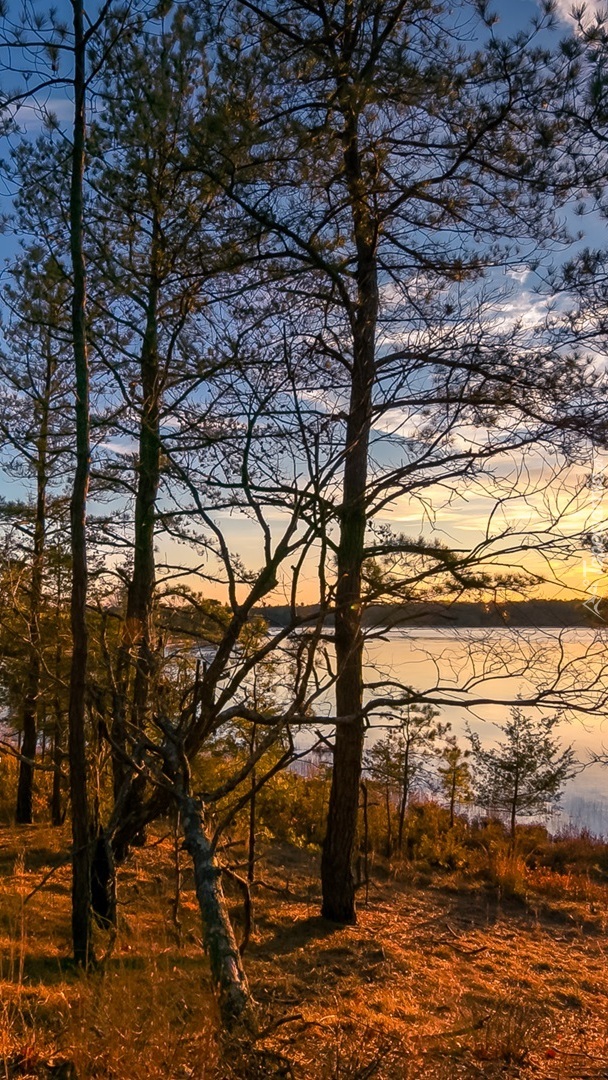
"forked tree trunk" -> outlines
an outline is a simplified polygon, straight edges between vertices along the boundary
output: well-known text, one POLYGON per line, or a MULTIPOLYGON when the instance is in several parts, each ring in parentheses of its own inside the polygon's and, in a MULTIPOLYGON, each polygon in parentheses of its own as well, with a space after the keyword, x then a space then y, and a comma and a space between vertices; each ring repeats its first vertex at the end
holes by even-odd
POLYGON ((84 32, 83 0, 72 0, 74 31, 74 127, 70 199, 70 240, 73 277, 72 328, 76 394, 76 465, 70 509, 72 569, 71 612, 72 646, 68 719, 68 744, 72 829, 72 929, 74 961, 86 967, 91 959, 91 895, 89 814, 87 792, 87 767, 85 729, 85 701, 88 655, 88 633, 86 617, 87 583, 86 512, 90 465, 89 374, 86 334, 86 273, 83 246, 83 190, 85 147, 86 42, 84 32))

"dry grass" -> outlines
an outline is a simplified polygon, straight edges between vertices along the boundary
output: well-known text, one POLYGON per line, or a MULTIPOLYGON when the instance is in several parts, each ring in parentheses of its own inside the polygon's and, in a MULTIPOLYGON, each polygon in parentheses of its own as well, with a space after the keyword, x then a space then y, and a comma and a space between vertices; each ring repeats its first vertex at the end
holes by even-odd
POLYGON ((69 954, 69 868, 63 863, 41 889, 32 896, 32 890, 52 865, 61 861, 67 838, 51 830, 14 829, 0 849, 0 966, 2 1010, 0 1014, 0 1076, 67 1076, 153 1080, 177 1076, 217 1077, 215 1003, 201 979, 200 947, 192 940, 189 950, 177 950, 168 920, 167 875, 160 859, 154 860, 148 870, 131 869, 125 874, 120 931, 114 944, 100 933, 97 940, 98 970, 88 978, 71 968, 65 959, 69 954))
MULTIPOLYGON (((189 873, 184 874, 181 945, 171 919, 172 859, 170 839, 138 853, 120 877, 120 929, 111 949, 104 935, 98 936, 99 969, 87 979, 65 964, 69 949, 69 869, 63 864, 33 896, 29 894, 66 850, 67 834, 42 828, 4 830, 0 857, 0 1080, 23 1076, 69 1078, 252 1080, 282 1076, 305 1080, 451 1080, 481 1077, 518 1077, 524 1080, 577 1080, 608 1077, 607 887, 572 875, 516 868, 526 898, 508 899, 507 889, 487 889, 438 873, 425 888, 408 885, 405 869, 372 885, 368 907, 362 906, 357 927, 337 928, 318 918, 317 868, 314 857, 286 847, 269 850, 260 873, 266 881, 289 890, 282 894, 260 887, 255 890, 255 930, 245 960, 265 1033, 253 1047, 241 1040, 221 1041, 201 950, 198 914, 189 873)), ((239 899, 232 900, 238 925, 239 899)))

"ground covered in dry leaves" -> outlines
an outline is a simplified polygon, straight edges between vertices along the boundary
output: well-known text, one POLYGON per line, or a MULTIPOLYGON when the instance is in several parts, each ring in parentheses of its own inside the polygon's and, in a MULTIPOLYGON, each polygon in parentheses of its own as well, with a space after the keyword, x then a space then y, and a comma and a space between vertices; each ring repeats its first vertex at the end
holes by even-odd
MULTIPOLYGON (((0 1078, 29 1077, 83 1080, 87 1078, 229 1080, 282 1076, 305 1080, 445 1080, 481 1077, 513 1077, 548 1080, 594 1080, 608 1076, 608 886, 561 881, 532 883, 524 898, 507 899, 496 889, 443 874, 412 881, 412 868, 376 868, 355 928, 337 928, 319 918, 316 856, 285 847, 270 849, 259 865, 261 884, 254 888, 254 927, 244 960, 260 1013, 260 1031, 253 1044, 237 1033, 228 1040, 220 1038, 200 942, 200 924, 185 852, 179 907, 175 905, 175 863, 173 837, 159 835, 120 872, 120 926, 115 937, 97 933, 97 970, 87 978, 69 966, 69 865, 64 861, 69 837, 60 830, 21 827, 0 832, 0 1078)), ((242 902, 236 885, 226 882, 239 934, 242 902)))

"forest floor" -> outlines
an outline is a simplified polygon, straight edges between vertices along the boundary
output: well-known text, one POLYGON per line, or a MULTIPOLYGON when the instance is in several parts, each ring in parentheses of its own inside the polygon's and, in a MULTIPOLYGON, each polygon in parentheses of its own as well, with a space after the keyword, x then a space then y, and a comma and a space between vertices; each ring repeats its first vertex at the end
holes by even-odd
MULTIPOLYGON (((376 867, 366 898, 361 890, 358 926, 339 929, 319 917, 317 858, 285 845, 270 847, 259 865, 260 885, 254 889, 254 927, 244 960, 260 1016, 260 1033, 253 1048, 237 1037, 222 1041, 201 948, 199 916, 185 853, 177 921, 175 917, 175 853, 171 835, 136 852, 121 873, 119 929, 115 937, 97 932, 98 970, 86 977, 68 965, 70 873, 66 858, 68 833, 36 826, 0 830, 0 1079, 25 1078, 148 1080, 230 1080, 281 1076, 304 1080, 446 1080, 483 1077, 541 1078, 545 1080, 594 1080, 608 1077, 608 886, 561 878, 559 891, 545 873, 522 897, 508 899, 498 890, 445 873, 413 877, 411 870, 376 867)), ((230 899, 238 935, 242 900, 230 883, 230 899)))

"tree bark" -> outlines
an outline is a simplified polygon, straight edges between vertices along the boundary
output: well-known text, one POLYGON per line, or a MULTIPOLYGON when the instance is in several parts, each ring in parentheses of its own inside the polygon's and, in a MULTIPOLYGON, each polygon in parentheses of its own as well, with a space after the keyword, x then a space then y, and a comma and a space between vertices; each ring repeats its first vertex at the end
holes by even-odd
POLYGON ((72 826, 72 930, 74 961, 86 967, 91 959, 91 904, 90 843, 85 726, 85 702, 88 656, 88 631, 86 617, 87 583, 86 512, 90 465, 89 372, 86 332, 86 271, 83 244, 83 194, 85 147, 86 44, 84 30, 83 0, 72 0, 74 35, 74 123, 70 199, 70 242, 73 277, 72 320, 73 353, 76 390, 76 466, 70 508, 72 568, 71 611, 72 651, 68 719, 68 745, 72 826))
POLYGON ((405 817, 409 795, 410 779, 410 751, 409 738, 406 739, 404 758, 404 765, 402 779, 402 787, 399 811, 398 838, 398 850, 400 854, 402 852, 405 817))
POLYGON ((456 784, 457 776, 455 767, 453 772, 450 793, 450 829, 453 829, 454 825, 455 815, 456 789, 456 784))
POLYGON ((519 792, 519 771, 516 769, 514 780, 514 785, 510 813, 510 845, 512 850, 514 850, 515 844, 516 826, 519 792))
MULTIPOLYGON (((250 785, 251 796, 250 794, 248 829, 247 881, 250 885, 254 883, 255 877, 256 839, 256 819, 257 773, 254 767, 251 772, 250 785)), ((252 727, 249 749, 250 754, 254 754, 256 747, 256 726, 255 723, 252 727)))
POLYGON ((54 769, 52 784, 51 805, 51 824, 55 827, 62 826, 64 819, 64 813, 62 803, 61 767, 63 763, 64 755, 63 739, 64 735, 63 728, 63 719, 59 713, 55 719, 53 733, 52 762, 54 769))
MULTIPOLYGON (((152 627, 152 613, 155 585, 154 535, 157 497, 160 479, 160 407, 161 389, 159 381, 158 342, 158 318, 157 314, 160 285, 158 271, 160 226, 156 216, 153 223, 150 284, 147 299, 146 322, 140 359, 140 371, 142 395, 134 532, 134 560, 132 576, 128 588, 126 618, 119 662, 119 691, 112 732, 114 743, 127 752, 127 714, 133 731, 143 731, 145 724, 149 698, 149 688, 153 665, 151 641, 152 627), (129 710, 128 700, 133 662, 135 667, 131 705, 129 710)), ((130 770, 123 757, 115 754, 113 760, 115 801, 125 781, 131 785, 124 814, 134 812, 142 796, 140 782, 131 779, 130 770)), ((115 850, 116 857, 120 862, 126 856, 126 850, 115 850)))
POLYGON ((323 846, 321 871, 323 916, 339 923, 356 922, 355 893, 352 863, 357 827, 359 785, 361 777, 364 729, 361 713, 363 701, 363 638, 361 629, 362 573, 366 524, 366 499, 372 398, 375 375, 375 337, 379 302, 376 257, 376 236, 366 204, 355 117, 349 116, 344 126, 344 166, 351 202, 357 253, 357 300, 352 318, 353 351, 351 388, 345 445, 345 459, 338 554, 335 622, 336 678, 336 707, 338 715, 354 719, 337 726, 326 834, 323 846))
POLYGON ((363 862, 365 891, 365 902, 367 906, 369 899, 369 806, 368 787, 366 782, 362 781, 361 784, 362 804, 363 818, 363 843, 364 841, 363 862))
POLYGON ((61 770, 64 760, 66 726, 60 698, 60 685, 61 665, 63 650, 62 636, 60 630, 62 606, 62 571, 60 560, 57 569, 57 580, 55 614, 56 623, 58 630, 55 651, 55 683, 54 706, 55 721, 53 731, 53 740, 52 761, 55 768, 53 775, 51 805, 51 824, 56 827, 63 825, 66 811, 62 805, 62 777, 61 770))
POLYGON ((237 1023, 251 1024, 253 1019, 253 1005, 241 958, 229 917, 221 882, 221 870, 216 864, 212 846, 203 826, 200 807, 196 800, 188 794, 182 794, 179 798, 186 847, 193 861, 196 893, 202 920, 204 946, 209 958, 212 981, 217 998, 222 1022, 225 1028, 230 1029, 237 1023))
POLYGON ((91 907, 97 923, 103 929, 108 929, 116 924, 116 907, 117 899, 115 862, 112 847, 103 829, 99 826, 91 858, 91 907))
MULTIPOLYGON (((41 669, 40 644, 40 618, 42 601, 46 523, 46 506, 49 411, 54 364, 50 342, 48 346, 37 445, 36 474, 36 509, 35 514, 28 628, 29 642, 29 665, 23 711, 23 755, 31 760, 35 760, 37 743, 37 714, 41 669)), ((33 790, 34 768, 32 764, 21 759, 19 771, 16 808, 16 823, 29 825, 33 819, 33 790)))

